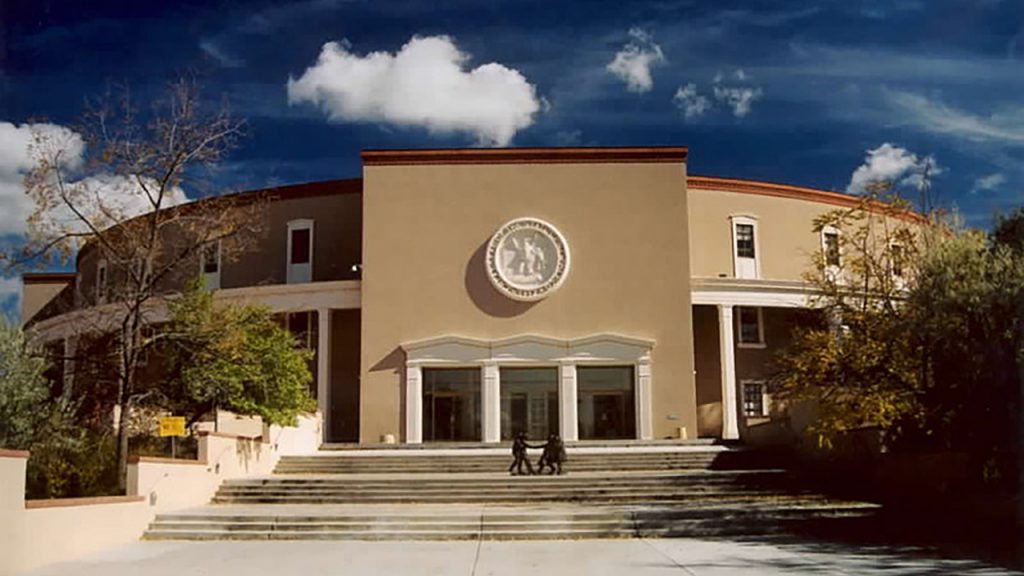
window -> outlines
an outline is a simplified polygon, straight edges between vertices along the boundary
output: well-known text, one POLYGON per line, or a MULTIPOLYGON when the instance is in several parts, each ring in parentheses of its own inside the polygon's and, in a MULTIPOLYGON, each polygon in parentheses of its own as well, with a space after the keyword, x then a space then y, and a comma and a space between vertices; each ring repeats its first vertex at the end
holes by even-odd
POLYGON ((291 254, 291 264, 308 264, 310 261, 310 229, 296 229, 292 231, 291 254))
POLYGON ((287 250, 287 283, 303 283, 312 281, 313 241, 313 221, 308 219, 290 221, 288 225, 287 250))
POLYGON ((481 417, 481 370, 477 368, 424 368, 422 372, 423 418, 423 438, 424 442, 439 441, 480 441, 482 436, 481 417))
POLYGON ((765 347, 763 329, 762 309, 758 307, 738 307, 736 316, 737 320, 738 334, 738 343, 740 347, 765 347))
POLYGON ((840 263, 839 236, 837 232, 824 232, 823 237, 824 254, 826 266, 833 266, 838 267, 840 263))
POLYGON ((635 371, 633 366, 580 366, 576 368, 577 376, 577 411, 579 438, 584 440, 599 439, 636 439, 635 388, 635 371))
POLYGON ((758 381, 745 381, 742 383, 743 401, 743 412, 745 417, 763 417, 768 416, 768 401, 764 382, 758 381))
POLYGON ((754 227, 749 224, 738 224, 736 227, 736 249, 738 257, 749 258, 755 258, 754 237, 754 227))
POLYGON ((890 269, 892 276, 896 278, 902 278, 903 274, 903 255, 902 246, 899 244, 890 244, 890 253, 889 257, 890 269))
POLYGON ((731 216, 734 250, 733 254, 734 266, 734 276, 737 278, 754 279, 759 277, 758 253, 757 244, 757 222, 755 218, 748 216, 731 216))
POLYGON ((97 263, 96 284, 96 289, 95 299, 98 305, 106 302, 107 297, 108 277, 106 260, 101 260, 97 263))
POLYGON ((217 240, 202 247, 200 254, 200 270, 204 284, 207 289, 215 290, 220 288, 221 248, 221 241, 217 240))

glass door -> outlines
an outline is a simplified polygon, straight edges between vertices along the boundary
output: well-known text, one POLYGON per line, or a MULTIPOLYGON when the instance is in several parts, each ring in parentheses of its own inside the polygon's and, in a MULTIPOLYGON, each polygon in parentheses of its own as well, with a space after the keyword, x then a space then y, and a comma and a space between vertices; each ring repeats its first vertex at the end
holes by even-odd
POLYGON ((480 370, 475 368, 466 369, 423 369, 423 441, 481 441, 481 399, 480 370))
POLYGON ((519 432, 525 432, 530 439, 537 441, 546 439, 549 434, 558 432, 559 411, 557 386, 558 368, 500 368, 501 406, 501 439, 510 440, 519 432))

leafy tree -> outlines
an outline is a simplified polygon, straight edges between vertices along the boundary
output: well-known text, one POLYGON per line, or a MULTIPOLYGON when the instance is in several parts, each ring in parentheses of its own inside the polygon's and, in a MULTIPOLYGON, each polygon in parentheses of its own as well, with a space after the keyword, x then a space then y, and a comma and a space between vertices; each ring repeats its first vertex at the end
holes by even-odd
POLYGON ((6 317, 0 316, 0 447, 32 451, 26 474, 29 496, 50 497, 67 495, 76 475, 72 464, 85 441, 85 431, 75 424, 75 406, 65 398, 52 398, 49 383, 44 374, 49 365, 41 350, 32 345, 20 328, 10 323, 6 317))
POLYGON ((309 391, 312 376, 309 367, 313 352, 299 349, 293 334, 275 321, 268 307, 253 305, 216 305, 212 295, 194 282, 181 296, 170 303, 170 320, 163 332, 171 360, 171 376, 166 388, 167 406, 179 413, 190 415, 192 421, 213 409, 221 408, 245 415, 260 415, 267 424, 294 425, 299 414, 315 411, 317 406, 309 391))
POLYGON ((820 445, 830 446, 835 438, 851 430, 874 424, 890 432, 919 413, 918 395, 922 373, 920 346, 909 330, 907 309, 902 303, 917 274, 918 255, 929 231, 927 224, 910 212, 908 204, 897 196, 890 184, 873 185, 855 207, 829 211, 814 221, 814 232, 828 236, 824 246, 813 255, 810 270, 804 277, 814 292, 813 303, 821 312, 819 321, 796 329, 790 346, 777 358, 777 372, 772 380, 772 395, 785 402, 811 402, 818 408, 818 417, 808 430, 817 436, 820 445))
MULTIPOLYGON (((110 387, 117 438, 118 485, 125 489, 130 426, 132 411, 156 391, 140 375, 140 368, 155 340, 147 335, 159 320, 157 299, 176 288, 177 278, 194 274, 200 253, 219 244, 222 261, 228 261, 249 248, 262 227, 262 205, 251 198, 218 195, 204 176, 233 148, 245 125, 225 109, 209 112, 201 106, 197 87, 187 79, 170 84, 165 95, 141 112, 126 90, 118 100, 108 98, 94 104, 75 131, 36 131, 31 148, 34 165, 25 176, 26 192, 35 204, 24 245, 17 251, 0 255, 9 266, 34 266, 66 261, 79 250, 93 251, 97 260, 107 262, 104 280, 96 280, 95 304, 106 306, 95 314, 70 315, 67 323, 76 335, 110 335, 103 373, 92 381, 110 387), (182 186, 187 186, 193 199, 205 195, 206 201, 177 206, 188 199, 182 186)), ((93 295, 79 295, 79 300, 93 300, 93 295)))

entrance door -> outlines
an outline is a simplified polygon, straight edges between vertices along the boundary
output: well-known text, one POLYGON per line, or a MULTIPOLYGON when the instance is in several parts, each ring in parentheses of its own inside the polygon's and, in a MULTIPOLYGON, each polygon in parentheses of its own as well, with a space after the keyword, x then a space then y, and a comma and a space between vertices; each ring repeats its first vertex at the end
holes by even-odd
POLYGON ((559 412, 557 386, 557 368, 501 368, 500 374, 501 384, 501 436, 503 440, 509 440, 519 432, 524 432, 533 440, 545 440, 549 434, 558 432, 559 412))
POLYGON ((480 441, 480 371, 476 369, 423 369, 423 438, 424 442, 439 441, 480 441))

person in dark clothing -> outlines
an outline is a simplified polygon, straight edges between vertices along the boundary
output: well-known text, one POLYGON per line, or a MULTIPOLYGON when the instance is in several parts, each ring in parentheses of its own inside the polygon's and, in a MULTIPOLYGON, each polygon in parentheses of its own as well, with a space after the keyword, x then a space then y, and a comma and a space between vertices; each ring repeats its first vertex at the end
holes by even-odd
POLYGON ((534 470, 527 454, 527 448, 531 447, 527 442, 527 438, 525 432, 520 432, 515 435, 512 446, 513 463, 509 466, 509 473, 515 475, 523 475, 523 466, 525 463, 529 475, 535 474, 534 470))
POLYGON ((550 434, 546 443, 541 457, 538 463, 538 473, 542 473, 545 467, 550 468, 550 473, 559 475, 563 474, 562 464, 567 461, 567 455, 564 444, 560 437, 556 434, 550 434))

